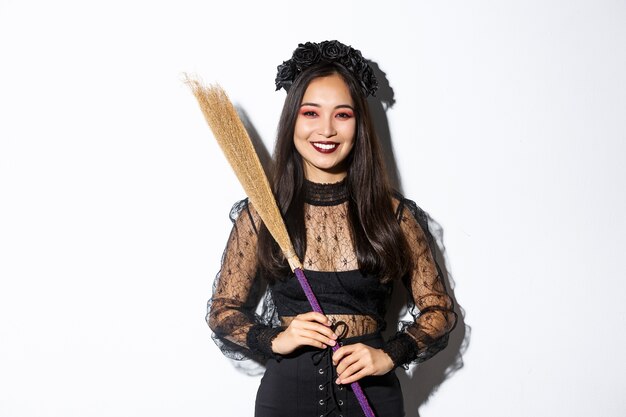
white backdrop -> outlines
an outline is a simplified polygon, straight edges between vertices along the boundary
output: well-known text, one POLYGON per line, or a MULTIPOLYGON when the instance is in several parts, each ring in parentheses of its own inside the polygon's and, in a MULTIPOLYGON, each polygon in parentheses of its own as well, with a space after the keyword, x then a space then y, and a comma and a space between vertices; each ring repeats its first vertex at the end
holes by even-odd
POLYGON ((481 1, 415 2, 327 1, 305 2, 111 1, 106 2, 1 0, 0 17, 0 417, 43 416, 251 416, 258 378, 239 374, 214 345, 204 320, 205 306, 230 227, 227 212, 242 191, 213 140, 194 99, 182 81, 182 72, 198 73, 207 82, 219 81, 247 114, 266 147, 271 149, 284 92, 274 92, 275 69, 301 41, 337 39, 356 47, 380 66, 394 92, 395 104, 385 114, 403 190, 430 214, 442 229, 449 276, 462 315, 448 349, 415 370, 411 384, 403 377, 409 417, 460 416, 626 416, 625 297, 626 169, 622 161, 626 152, 626 4, 622 1, 481 1))

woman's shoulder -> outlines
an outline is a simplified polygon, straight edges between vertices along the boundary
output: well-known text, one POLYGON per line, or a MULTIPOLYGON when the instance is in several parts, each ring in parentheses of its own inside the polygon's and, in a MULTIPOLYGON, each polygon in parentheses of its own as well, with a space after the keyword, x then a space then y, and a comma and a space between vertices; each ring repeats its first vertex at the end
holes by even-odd
POLYGON ((235 224, 242 222, 249 222, 254 225, 255 228, 257 228, 261 220, 259 215, 249 198, 246 198, 236 201, 231 208, 229 215, 231 221, 235 224))
POLYGON ((231 208, 229 214, 231 221, 235 222, 237 218, 241 215, 241 213, 245 211, 249 211, 249 207, 250 205, 248 197, 243 199, 239 200, 234 203, 231 208))
POLYGON ((405 222, 409 221, 412 222, 416 222, 420 225, 422 229, 428 230, 429 216, 413 199, 408 198, 395 189, 392 193, 392 203, 395 215, 398 221, 405 222))
POLYGON ((412 199, 408 198, 398 191, 393 189, 392 194, 392 205, 395 213, 398 218, 405 214, 407 210, 412 214, 418 214, 422 217, 427 215, 416 202, 412 199))

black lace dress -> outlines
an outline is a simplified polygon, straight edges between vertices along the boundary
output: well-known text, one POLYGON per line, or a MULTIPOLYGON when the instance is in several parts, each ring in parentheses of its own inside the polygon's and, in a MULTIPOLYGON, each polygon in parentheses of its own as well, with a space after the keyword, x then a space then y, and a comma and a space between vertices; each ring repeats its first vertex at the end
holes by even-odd
MULTIPOLYGON (((398 323, 398 333, 385 342, 379 333, 386 327, 385 316, 391 292, 391 283, 381 283, 378 278, 360 273, 348 225, 346 187, 343 181, 335 184, 306 183, 305 221, 306 225, 306 252, 303 262, 305 274, 325 313, 334 323, 342 323, 338 329, 341 344, 361 342, 384 350, 398 367, 428 359, 446 346, 450 331, 455 327, 457 318, 452 300, 447 292, 438 266, 434 258, 434 242, 429 232, 425 214, 413 202, 398 195, 394 200, 397 218, 414 255, 413 271, 402 280, 409 293, 409 308, 414 320, 398 323)), ((207 320, 213 332, 213 338, 226 356, 236 359, 255 359, 265 363, 266 369, 257 394, 255 417, 302 416, 361 416, 362 412, 350 387, 335 384, 336 375, 331 359, 332 349, 301 348, 289 355, 275 355, 271 349, 271 340, 282 331, 296 315, 312 310, 294 275, 266 285, 257 276, 256 246, 260 217, 246 199, 233 206, 231 215, 234 225, 223 256, 221 269, 214 283, 213 295, 208 304, 207 320)), ((396 417, 404 415, 401 389, 394 371, 385 375, 364 377, 360 382, 377 417, 396 417)))

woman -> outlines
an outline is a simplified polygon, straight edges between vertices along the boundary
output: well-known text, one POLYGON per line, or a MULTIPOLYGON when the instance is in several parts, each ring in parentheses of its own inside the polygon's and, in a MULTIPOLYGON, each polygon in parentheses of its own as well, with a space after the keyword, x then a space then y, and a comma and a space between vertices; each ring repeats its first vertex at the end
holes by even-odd
POLYGON ((245 200, 236 204, 231 213, 234 224, 214 287, 207 318, 217 343, 228 356, 238 359, 250 357, 266 361, 266 370, 257 393, 255 417, 300 416, 362 416, 361 410, 348 384, 358 380, 378 417, 396 417, 404 415, 402 393, 393 369, 428 359, 446 346, 449 333, 456 323, 453 301, 447 293, 440 271, 433 257, 433 245, 424 213, 412 202, 395 193, 389 186, 366 98, 377 89, 376 78, 359 51, 335 41, 300 44, 290 59, 278 67, 277 89, 284 88, 288 91, 280 121, 274 157, 273 189, 296 251, 304 266, 306 276, 326 315, 313 312, 280 250, 269 234, 252 205, 245 200), (399 332, 386 342, 379 333, 386 327, 385 316, 393 280, 401 280, 409 291, 414 321, 401 324, 399 332), (255 308, 261 293, 264 300, 261 315, 255 308), (338 343, 342 346, 333 353, 330 347, 338 343))

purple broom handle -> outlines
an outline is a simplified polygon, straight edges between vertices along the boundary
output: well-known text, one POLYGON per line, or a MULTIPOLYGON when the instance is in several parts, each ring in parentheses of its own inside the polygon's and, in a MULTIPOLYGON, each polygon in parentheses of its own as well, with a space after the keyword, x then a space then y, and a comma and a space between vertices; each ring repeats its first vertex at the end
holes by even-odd
MULTIPOLYGON (((310 304, 314 311, 323 314, 323 312, 301 268, 295 268, 294 271, 297 278, 310 304)), ((350 385, 366 417, 376 417, 366 398, 364 393, 358 382, 352 382, 350 385)), ((339 345, 335 344, 332 348, 333 353, 334 352, 339 349, 339 345)))

